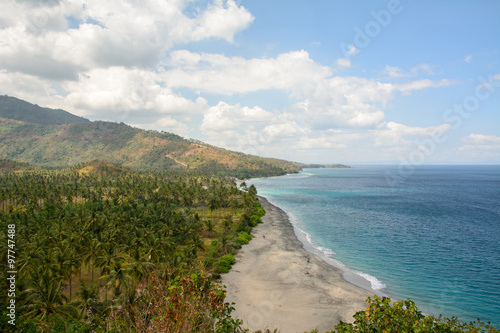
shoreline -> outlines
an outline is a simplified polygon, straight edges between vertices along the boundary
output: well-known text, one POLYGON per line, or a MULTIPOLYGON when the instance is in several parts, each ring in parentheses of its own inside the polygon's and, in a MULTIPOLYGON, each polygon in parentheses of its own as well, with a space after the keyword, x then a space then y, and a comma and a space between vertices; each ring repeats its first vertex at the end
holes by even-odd
POLYGON ((244 321, 243 326, 251 330, 276 329, 283 333, 311 331, 316 328, 321 332, 333 330, 340 321, 351 322, 355 313, 364 309, 366 305, 365 301, 368 296, 373 296, 374 292, 362 288, 345 280, 343 270, 328 263, 323 258, 312 252, 307 251, 297 236, 287 213, 259 195, 259 200, 266 211, 263 222, 253 229, 251 242, 240 250, 236 256, 237 260, 228 274, 222 275, 222 283, 227 291, 227 303, 235 302, 233 316, 244 321))
POLYGON ((363 276, 364 273, 356 271, 346 266, 341 262, 335 259, 331 259, 326 251, 331 251, 329 250, 317 245, 312 239, 311 235, 309 234, 300 227, 297 222, 297 218, 290 212, 288 212, 277 204, 265 197, 259 196, 265 199, 272 205, 284 211, 288 218, 289 222, 292 226, 296 237, 301 243, 303 248, 309 253, 315 254, 328 264, 339 269, 343 272, 343 276, 344 280, 361 288, 368 291, 374 295, 381 296, 389 296, 379 289, 385 289, 386 285, 375 277, 368 275, 363 276), (377 285, 375 288, 374 284, 377 285))

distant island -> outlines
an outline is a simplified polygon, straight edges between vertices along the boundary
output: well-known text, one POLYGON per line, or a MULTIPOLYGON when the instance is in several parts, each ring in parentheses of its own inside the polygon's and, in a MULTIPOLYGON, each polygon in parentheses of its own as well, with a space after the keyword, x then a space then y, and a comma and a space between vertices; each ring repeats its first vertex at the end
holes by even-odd
POLYGON ((351 168, 353 167, 349 166, 342 164, 303 164, 300 166, 303 168, 351 168))

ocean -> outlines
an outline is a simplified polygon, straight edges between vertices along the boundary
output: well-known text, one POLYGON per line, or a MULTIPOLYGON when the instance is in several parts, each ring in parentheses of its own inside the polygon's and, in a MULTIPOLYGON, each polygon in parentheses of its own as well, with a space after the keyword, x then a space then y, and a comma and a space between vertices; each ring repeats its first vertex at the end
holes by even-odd
POLYGON ((411 298, 424 313, 448 317, 456 316, 465 321, 480 319, 500 327, 500 166, 421 166, 417 167, 383 166, 358 166, 345 169, 306 169, 300 173, 279 177, 252 179, 246 183, 256 185, 259 194, 286 211, 294 225, 296 234, 308 250, 320 254, 329 262, 344 269, 346 280, 371 289, 394 300, 411 298))

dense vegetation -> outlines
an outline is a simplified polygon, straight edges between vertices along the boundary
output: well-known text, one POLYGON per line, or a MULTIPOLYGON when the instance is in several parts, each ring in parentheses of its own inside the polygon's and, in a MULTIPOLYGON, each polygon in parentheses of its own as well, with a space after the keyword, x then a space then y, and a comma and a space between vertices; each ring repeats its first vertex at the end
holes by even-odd
MULTIPOLYGON (((8 226, 15 226, 15 261, 18 272, 16 282, 16 327, 18 331, 121 331, 126 328, 136 332, 154 331, 197 332, 230 332, 238 329, 240 323, 230 317, 231 307, 224 302, 224 291, 212 280, 222 273, 227 272, 234 260, 234 251, 249 240, 251 228, 260 222, 264 212, 256 198, 256 191, 253 186, 241 192, 230 177, 216 177, 201 171, 135 171, 97 161, 68 169, 48 171, 40 169, 0 174, 0 252, 6 254, 9 248, 8 226)), ((5 321, 9 299, 6 293, 2 293, 0 303, 2 320, 0 330, 8 331, 13 328, 5 321)), ((8 290, 7 261, 2 259, 0 290, 8 290)))

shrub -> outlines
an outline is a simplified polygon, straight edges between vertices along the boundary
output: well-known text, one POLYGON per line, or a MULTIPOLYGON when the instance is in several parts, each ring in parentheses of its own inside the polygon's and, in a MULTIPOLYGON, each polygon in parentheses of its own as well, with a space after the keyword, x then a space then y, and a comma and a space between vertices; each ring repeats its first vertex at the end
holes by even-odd
POLYGON ((262 223, 262 219, 257 215, 252 215, 251 218, 251 225, 254 227, 258 225, 256 224, 262 223))
POLYGON ((228 254, 223 256, 219 259, 217 270, 216 268, 216 273, 222 274, 223 273, 228 273, 231 267, 236 261, 233 255, 232 254, 228 254))
POLYGON ((246 232, 243 231, 239 233, 237 238, 237 242, 241 244, 242 245, 248 244, 252 237, 246 232))
POLYGON ((480 321, 467 323, 459 321, 455 316, 453 319, 430 316, 425 316, 419 311, 414 302, 409 299, 405 301, 402 300, 394 302, 391 306, 391 298, 374 296, 374 298, 369 297, 367 300, 368 305, 365 311, 357 312, 354 316, 355 320, 352 324, 342 322, 334 328, 340 333, 347 333, 360 332, 364 333, 373 332, 390 332, 394 333, 401 332, 486 332, 492 333, 499 332, 498 328, 493 327, 480 321))
POLYGON ((256 207, 253 214, 258 215, 260 217, 264 216, 266 213, 264 209, 260 207, 260 203, 259 202, 259 207, 256 207))
MULTIPOLYGON (((110 317, 124 317, 133 332, 186 332, 209 333, 233 333, 242 332, 241 325, 243 321, 231 318, 231 313, 234 309, 229 303, 225 302, 225 291, 201 273, 179 276, 169 281, 153 277, 152 283, 145 288, 142 296, 130 310, 124 311, 112 306, 110 317)), ((111 331, 119 332, 124 331, 119 327, 115 327, 111 321, 111 331)))

